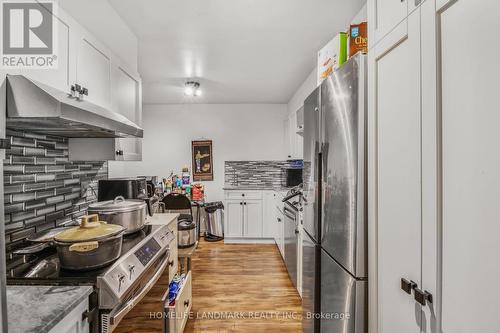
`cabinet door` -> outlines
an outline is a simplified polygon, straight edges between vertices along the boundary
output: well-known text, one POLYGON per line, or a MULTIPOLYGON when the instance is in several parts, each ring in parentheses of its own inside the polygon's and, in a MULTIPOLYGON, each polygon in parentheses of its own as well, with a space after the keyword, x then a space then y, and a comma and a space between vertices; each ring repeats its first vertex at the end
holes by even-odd
POLYGON ((262 223, 263 227, 262 236, 266 238, 271 238, 271 239, 275 238, 276 234, 277 224, 276 217, 276 210, 275 199, 277 195, 275 192, 263 192, 263 219, 262 223))
POLYGON ((245 200, 244 205, 244 218, 243 216, 244 222, 244 236, 250 238, 262 238, 262 200, 245 200))
POLYGON ((224 232, 226 237, 243 237, 243 208, 242 201, 238 200, 230 200, 226 202, 225 211, 225 227, 224 232))
POLYGON ((370 299, 376 302, 372 305, 378 308, 378 333, 420 332, 418 324, 421 319, 421 310, 412 297, 400 289, 401 278, 415 281, 420 287, 421 271, 421 161, 420 62, 420 14, 417 9, 408 19, 408 23, 403 22, 376 46, 370 55, 370 90, 369 95, 370 111, 370 142, 374 144, 370 158, 370 166, 373 192, 369 194, 371 218, 373 226, 370 231, 372 250, 375 254, 373 265, 376 269, 369 277, 376 287, 372 289, 374 293, 370 299))
MULTIPOLYGON (((124 116, 137 125, 141 125, 142 104, 140 99, 141 95, 141 84, 140 79, 128 73, 124 68, 117 66, 112 66, 112 79, 111 83, 112 89, 112 110, 124 116)), ((127 161, 136 160, 142 160, 142 139, 132 138, 120 138, 116 140, 116 150, 121 152, 115 159, 127 161)))
MULTIPOLYGON (((66 14, 60 10, 57 17, 54 17, 54 22, 56 26, 57 35, 57 39, 54 44, 57 48, 57 59, 58 63, 57 68, 51 69, 20 69, 3 71, 9 74, 15 74, 24 75, 32 79, 52 87, 69 93, 70 87, 74 80, 74 72, 72 69, 75 59, 70 46, 71 42, 70 38, 74 33, 74 29, 67 20, 66 14)), ((42 10, 49 10, 44 7, 40 4, 42 10)))
POLYGON ((438 106, 441 119, 441 128, 442 224, 442 332, 464 333, 473 332, 500 332, 500 320, 497 312, 500 307, 500 288, 498 284, 500 248, 498 241, 500 226, 498 222, 498 201, 500 197, 500 155, 497 148, 500 141, 498 102, 500 64, 493 55, 500 53, 500 45, 492 40, 491 32, 498 30, 495 23, 500 15, 500 3, 494 0, 474 1, 465 0, 449 1, 439 0, 437 9, 438 35, 439 74, 441 84, 437 89, 441 94, 438 106), (476 52, 470 48, 469 40, 475 45, 488 45, 488 52, 476 52))
POLYGON ((83 34, 82 34, 78 45, 76 77, 78 84, 88 89, 88 95, 85 99, 93 103, 108 109, 111 109, 111 63, 110 58, 104 48, 100 46, 98 42, 83 34))
POLYGON ((368 0, 368 12, 370 36, 369 40, 370 48, 375 45, 402 21, 408 16, 408 1, 415 1, 413 0, 368 0))

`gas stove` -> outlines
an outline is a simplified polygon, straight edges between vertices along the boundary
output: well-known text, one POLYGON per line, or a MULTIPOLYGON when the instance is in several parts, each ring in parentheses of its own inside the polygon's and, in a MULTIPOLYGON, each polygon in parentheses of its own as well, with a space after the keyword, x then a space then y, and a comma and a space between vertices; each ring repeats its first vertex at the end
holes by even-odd
POLYGON ((111 265, 100 269, 82 272, 70 271, 62 269, 55 249, 49 248, 35 255, 28 255, 12 258, 9 267, 7 279, 7 284, 28 285, 90 285, 94 287, 94 292, 90 298, 90 305, 91 309, 89 317, 91 332, 110 332, 133 306, 148 292, 168 266, 169 252, 169 244, 174 238, 167 225, 147 225, 140 231, 130 235, 124 236, 121 256, 111 265))

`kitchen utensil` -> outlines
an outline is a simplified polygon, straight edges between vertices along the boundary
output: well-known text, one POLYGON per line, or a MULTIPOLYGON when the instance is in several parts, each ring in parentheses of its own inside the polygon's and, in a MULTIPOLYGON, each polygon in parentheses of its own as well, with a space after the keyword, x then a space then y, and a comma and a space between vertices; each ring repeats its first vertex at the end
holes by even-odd
POLYGON ((178 248, 188 248, 194 245, 195 245, 197 239, 196 234, 196 225, 193 221, 185 220, 180 220, 178 223, 178 248))
POLYGON ((13 254, 18 255, 25 255, 34 254, 39 252, 54 245, 53 241, 55 236, 61 232, 68 229, 73 227, 57 227, 59 228, 54 228, 39 232, 27 237, 26 240, 27 241, 35 244, 20 249, 13 252, 13 254))
POLYGON ((57 234, 54 238, 54 241, 62 268, 70 270, 89 270, 99 268, 107 265, 119 258, 121 253, 123 236, 125 228, 121 225, 109 224, 100 220, 97 214, 83 216, 80 226, 74 227, 57 234))
POLYGON ((105 221, 110 224, 119 225, 125 228, 125 234, 129 234, 140 230, 144 227, 146 220, 146 203, 144 200, 136 199, 126 199, 122 196, 118 196, 113 200, 98 202, 90 205, 88 209, 88 214, 98 214, 101 221, 105 221))

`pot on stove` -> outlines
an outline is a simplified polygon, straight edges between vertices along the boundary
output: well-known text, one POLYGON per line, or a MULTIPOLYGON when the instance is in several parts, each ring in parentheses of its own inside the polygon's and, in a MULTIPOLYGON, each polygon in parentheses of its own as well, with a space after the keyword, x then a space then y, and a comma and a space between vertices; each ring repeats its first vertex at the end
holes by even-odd
POLYGON ((125 229, 125 234, 130 234, 142 229, 146 222, 146 208, 147 206, 144 200, 132 199, 124 199, 123 196, 119 196, 112 200, 97 202, 89 206, 88 211, 89 214, 98 214, 100 220, 105 221, 109 224, 114 224, 123 226, 125 229))
POLYGON ((125 227, 100 221, 98 214, 83 216, 80 226, 74 227, 59 233, 54 237, 54 241, 62 268, 69 270, 74 270, 79 271, 96 269, 110 264, 121 256, 123 235, 125 227))

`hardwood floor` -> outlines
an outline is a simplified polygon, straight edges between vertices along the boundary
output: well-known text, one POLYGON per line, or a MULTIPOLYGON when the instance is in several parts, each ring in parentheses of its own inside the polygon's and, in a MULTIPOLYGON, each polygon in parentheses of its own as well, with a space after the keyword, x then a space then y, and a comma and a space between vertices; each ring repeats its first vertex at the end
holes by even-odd
MULTIPOLYGON (((301 332, 301 299, 292 284, 277 248, 273 245, 228 245, 221 242, 212 243, 201 241, 192 259, 192 317, 188 320, 184 333, 261 332, 274 332, 297 333, 301 332)), ((161 320, 150 319, 147 314, 151 311, 157 311, 159 295, 166 290, 165 284, 161 281, 143 300, 138 306, 131 311, 114 332, 161 332, 161 320)))

